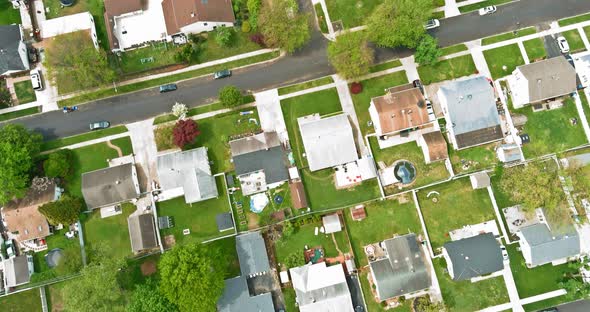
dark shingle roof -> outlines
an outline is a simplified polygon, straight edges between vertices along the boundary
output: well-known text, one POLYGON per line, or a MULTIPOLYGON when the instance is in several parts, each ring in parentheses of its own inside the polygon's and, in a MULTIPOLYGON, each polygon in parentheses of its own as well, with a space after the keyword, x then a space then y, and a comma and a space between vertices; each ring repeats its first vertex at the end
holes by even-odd
POLYGON ((288 170, 287 168, 288 160, 282 146, 278 146, 265 150, 261 150, 235 156, 233 158, 236 174, 238 175, 246 174, 262 170, 264 170, 266 178, 266 183, 269 184, 285 181, 289 179, 288 170))
POLYGON ((454 275, 453 280, 467 280, 471 278, 488 274, 501 270, 503 267, 503 260, 499 244, 491 233, 486 233, 480 235, 455 241, 445 243, 444 247, 450 259, 454 275))
POLYGON ((139 195, 136 188, 133 168, 134 164, 130 163, 107 168, 85 173, 82 176, 82 192, 88 208, 93 209, 116 204, 130 200, 138 197, 139 195))
POLYGON ((239 312, 243 311, 252 312, 275 312, 274 308, 271 293, 266 293, 256 296, 250 296, 246 279, 243 275, 235 278, 225 280, 225 286, 223 294, 219 299, 217 303, 217 310, 220 312, 239 312))
POLYGON ((236 237, 236 248, 239 260, 241 272, 241 276, 249 276, 253 274, 266 272, 270 270, 270 267, 264 240, 259 231, 241 235, 236 237))
POLYGON ((128 225, 132 250, 135 252, 139 252, 143 250, 150 249, 154 248, 158 246, 156 237, 154 220, 153 215, 149 214, 142 214, 138 215, 132 216, 128 218, 128 225))
POLYGON ((234 226, 232 215, 232 214, 228 212, 229 213, 221 213, 216 215, 216 221, 217 227, 219 232, 223 231, 228 230, 233 228, 234 226))
POLYGON ((19 46, 21 43, 20 25, 0 25, 0 75, 8 71, 19 71, 28 69, 28 64, 24 64, 19 53, 19 46))

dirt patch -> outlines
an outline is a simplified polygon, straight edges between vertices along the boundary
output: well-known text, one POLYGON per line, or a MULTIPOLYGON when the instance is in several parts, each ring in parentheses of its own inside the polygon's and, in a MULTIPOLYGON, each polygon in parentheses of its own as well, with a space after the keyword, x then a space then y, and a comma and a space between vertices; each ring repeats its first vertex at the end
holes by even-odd
POLYGON ((259 216, 253 213, 247 213, 248 225, 248 229, 253 230, 253 229, 257 229, 259 226, 259 216))
POLYGON ((152 260, 149 260, 141 264, 141 271, 143 276, 149 276, 155 273, 157 270, 156 262, 152 260))
POLYGON ((108 146, 113 149, 117 151, 118 155, 118 157, 122 157, 123 155, 122 150, 117 146, 111 143, 110 139, 109 141, 106 141, 107 146, 108 146))

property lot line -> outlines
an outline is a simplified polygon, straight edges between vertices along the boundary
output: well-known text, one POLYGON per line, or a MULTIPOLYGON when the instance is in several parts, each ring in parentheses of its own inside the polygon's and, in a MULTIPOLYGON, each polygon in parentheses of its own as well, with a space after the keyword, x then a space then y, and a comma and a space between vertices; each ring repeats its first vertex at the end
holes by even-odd
POLYGON ((498 221, 505 240, 507 244, 511 244, 512 243, 510 240, 503 222, 499 208, 497 204, 493 190, 491 186, 486 187, 487 190, 493 206, 496 217, 498 221))
POLYGON ((442 256, 442 254, 435 256, 432 248, 429 236, 424 219, 422 213, 417 196, 417 191, 412 191, 412 195, 413 199, 420 221, 427 243, 428 247, 428 250, 430 254, 430 258, 436 258, 442 256))

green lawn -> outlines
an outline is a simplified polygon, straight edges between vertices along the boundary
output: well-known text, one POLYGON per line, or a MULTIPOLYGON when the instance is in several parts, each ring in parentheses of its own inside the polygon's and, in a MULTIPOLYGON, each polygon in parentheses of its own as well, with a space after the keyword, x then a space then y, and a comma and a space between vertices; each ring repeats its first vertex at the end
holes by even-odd
POLYGON ((528 58, 532 62, 536 60, 543 59, 546 57, 546 52, 544 46, 543 39, 541 38, 536 38, 526 41, 524 41, 523 44, 527 53, 528 58))
POLYGON ((405 71, 400 71, 389 74, 361 81, 363 88, 362 92, 358 94, 351 94, 353 101, 361 132, 363 136, 374 132, 373 125, 369 126, 369 121, 371 121, 368 109, 372 98, 384 95, 384 89, 408 83, 408 79, 405 71))
POLYGON ((365 25, 367 19, 373 11, 373 9, 383 2, 382 0, 327 0, 326 3, 329 15, 332 22, 341 21, 345 29, 352 28, 358 26, 365 25))
POLYGON ((31 281, 39 281, 51 279, 58 276, 62 276, 71 274, 76 272, 68 272, 58 267, 54 268, 49 268, 45 260, 45 256, 47 252, 56 248, 60 248, 67 257, 75 257, 80 268, 82 267, 81 256, 81 251, 78 237, 69 239, 64 236, 68 229, 63 229, 54 232, 54 234, 46 237, 48 249, 44 251, 35 253, 33 255, 35 273, 31 277, 31 281))
POLYGON ((411 142, 384 149, 380 149, 376 137, 370 137, 369 140, 374 158, 376 162, 384 162, 386 166, 391 166, 395 161, 404 159, 409 161, 415 166, 417 174, 416 179, 414 183, 404 188, 399 188, 396 186, 389 186, 385 188, 385 193, 388 195, 400 192, 409 188, 415 188, 429 184, 438 181, 444 180, 448 178, 449 174, 445 166, 444 162, 440 161, 429 164, 426 164, 424 158, 422 150, 417 144, 416 142, 411 142))
POLYGON ((566 39, 569 45, 570 49, 570 53, 574 53, 578 52, 583 51, 585 50, 585 46, 578 29, 574 29, 572 30, 566 31, 561 33, 566 39))
POLYGON ((443 53, 442 52, 442 56, 445 56, 460 52, 468 50, 467 46, 464 44, 459 44, 455 45, 447 47, 441 49, 443 53))
POLYGON ((125 126, 117 126, 106 129, 93 131, 82 134, 55 140, 43 142, 41 146, 41 150, 45 151, 58 148, 75 144, 112 135, 123 133, 128 131, 125 126))
POLYGON ((38 107, 33 107, 25 109, 2 114, 0 114, 0 121, 2 121, 9 120, 26 116, 38 113, 40 112, 40 107, 42 106, 36 106, 38 107))
POLYGON ((39 289, 36 288, 34 289, 18 293, 3 297, 0 297, 0 304, 3 312, 21 312, 42 311, 40 295, 39 289))
POLYGON ((477 71, 471 55, 466 55, 441 61, 434 65, 423 65, 418 67, 418 72, 422 82, 426 85, 436 82, 438 82, 475 74, 477 71))
POLYGON ((364 246, 382 241, 397 235, 403 235, 409 233, 422 233, 422 229, 414 203, 412 199, 411 195, 405 195, 401 197, 405 203, 399 203, 398 198, 386 200, 376 201, 369 204, 365 205, 365 209, 367 217, 361 221, 353 221, 351 215, 350 209, 345 209, 345 219, 356 261, 357 267, 362 267, 367 265, 368 261, 364 251, 364 246))
POLYGON ((533 112, 531 105, 514 111, 513 114, 521 114, 526 116, 528 120, 524 126, 523 133, 529 134, 531 142, 522 146, 526 158, 544 155, 549 153, 560 152, 573 147, 588 143, 580 121, 575 125, 571 124, 570 119, 579 117, 574 101, 570 98, 565 100, 565 105, 561 108, 547 111, 533 112))
POLYGON ((526 28, 520 29, 515 32, 509 32, 482 39, 482 45, 487 45, 516 38, 536 33, 536 31, 535 27, 528 27, 526 28))
POLYGON ((489 50, 483 51, 483 53, 487 63, 493 79, 495 80, 504 76, 509 75, 515 70, 517 66, 524 65, 524 60, 521 52, 517 44, 513 44, 489 50), (506 65, 506 69, 502 68, 506 65))
MULTIPOLYGON (((127 203, 122 205, 122 214, 117 215, 105 218, 101 218, 100 209, 96 209, 90 213, 82 215, 82 227, 84 232, 85 248, 87 253, 95 248, 100 248, 101 251, 104 251, 105 255, 114 259, 121 259, 132 255, 131 245, 129 235, 127 219, 129 215, 135 211, 136 207, 132 204, 127 203)), ((90 259, 91 262, 96 259, 90 259)))
POLYGON ((487 0, 485 1, 480 2, 473 4, 467 5, 459 7, 460 13, 464 13, 477 10, 484 7, 492 5, 497 5, 514 1, 515 0, 487 0))
POLYGON ((35 92, 32 87, 31 82, 30 80, 28 80, 24 81, 18 82, 14 84, 15 92, 19 101, 19 104, 23 104, 28 103, 35 101, 36 101, 36 97, 35 92))
MULTIPOLYGON (((211 104, 201 105, 188 109, 186 116, 189 117, 197 115, 221 110, 225 108, 221 102, 216 102, 211 104)), ((170 114, 161 115, 155 118, 154 125, 177 120, 177 117, 170 113, 170 114)), ((250 95, 245 95, 247 96, 243 96, 243 103, 246 104, 251 103, 255 101, 254 96, 250 95)))
POLYGON ((19 24, 21 23, 21 19, 20 15, 19 10, 15 9, 13 9, 12 4, 8 1, 0 1, 0 25, 4 25, 19 24))
POLYGON ((294 311, 293 312, 299 311, 298 310, 296 303, 296 296, 294 288, 290 287, 286 288, 283 288, 282 291, 285 303, 285 310, 288 312, 294 311))
POLYGON ((581 100, 584 113, 586 120, 590 122, 590 106, 587 98, 585 94, 582 89, 582 91, 578 92, 580 99, 581 100))
POLYGON ((332 77, 331 76, 327 76, 325 77, 297 84, 284 87, 278 89, 278 93, 279 95, 283 95, 300 91, 315 87, 316 87, 332 83, 334 82, 332 77))
POLYGON ((587 26, 583 28, 587 38, 590 40, 590 26, 587 26))
POLYGON ((488 168, 494 165, 498 162, 495 152, 495 148, 499 143, 491 143, 489 144, 472 147, 458 151, 452 148, 449 148, 449 155, 455 174, 475 171, 488 168))
POLYGON ((370 67, 369 72, 372 73, 383 71, 388 69, 398 67, 402 65, 400 60, 396 59, 394 60, 385 62, 378 64, 376 64, 370 67))
POLYGON ((499 277, 491 278, 473 283, 469 280, 461 281, 453 281, 447 273, 445 273, 446 265, 444 258, 440 257, 433 260, 436 273, 438 279, 445 304, 451 311, 474 311, 501 304, 510 302, 503 278, 499 277))
POLYGON ((307 162, 303 156, 304 150, 303 144, 299 130, 297 118, 317 113, 323 116, 329 114, 342 111, 342 109, 336 88, 324 90, 282 100, 281 105, 282 110, 285 121, 286 127, 288 131, 290 144, 297 164, 301 167, 307 167, 307 162))
POLYGON ((161 202, 157 204, 159 216, 172 216, 175 224, 174 228, 160 230, 163 242, 166 235, 174 235, 176 243, 191 242, 199 242, 233 233, 233 231, 219 232, 216 223, 216 215, 221 213, 230 212, 226 189, 223 180, 223 175, 216 178, 218 192, 219 196, 215 199, 211 199, 195 203, 191 205, 185 203, 184 196, 161 202), (183 229, 190 229, 190 235, 183 235, 183 229))
POLYGON ((279 211, 285 211, 285 218, 288 218, 293 215, 291 195, 290 189, 288 183, 283 183, 282 185, 267 191, 266 192, 270 202, 261 213, 255 213, 250 210, 250 197, 244 196, 241 191, 235 192, 230 197, 231 202, 241 202, 242 204, 243 213, 242 214, 238 214, 236 205, 234 205, 234 217, 236 221, 238 229, 241 231, 245 231, 249 229, 255 229, 275 223, 282 220, 276 220, 271 217, 272 214, 279 211), (273 198, 278 195, 283 198, 283 202, 279 204, 275 203, 273 198), (240 224, 240 221, 246 221, 246 224, 240 224), (245 217, 240 217, 242 215, 245 217))
POLYGON ((124 52, 119 56, 115 55, 111 55, 112 64, 116 64, 115 69, 118 70, 119 74, 128 74, 137 73, 163 67, 177 63, 174 57, 179 49, 178 47, 170 43, 154 43, 148 46, 124 52), (153 62, 147 62, 141 63, 142 59, 146 59, 149 58, 153 58, 153 62))
POLYGON ((432 246, 435 251, 442 246, 446 242, 450 240, 448 232, 462 227, 487 221, 494 220, 495 216, 492 204, 486 189, 472 190, 469 178, 462 178, 447 183, 421 190, 417 194, 432 246), (432 194, 428 198, 428 194, 434 191, 438 192, 440 195, 432 194), (433 198, 437 198, 437 202, 433 202, 433 198))
POLYGON ((326 34, 329 32, 325 15, 322 8, 320 3, 315 3, 314 8, 319 26, 321 32, 326 34))
POLYGON ((590 20, 590 13, 585 14, 573 17, 562 19, 558 21, 560 27, 561 26, 565 26, 582 22, 588 20, 590 20))

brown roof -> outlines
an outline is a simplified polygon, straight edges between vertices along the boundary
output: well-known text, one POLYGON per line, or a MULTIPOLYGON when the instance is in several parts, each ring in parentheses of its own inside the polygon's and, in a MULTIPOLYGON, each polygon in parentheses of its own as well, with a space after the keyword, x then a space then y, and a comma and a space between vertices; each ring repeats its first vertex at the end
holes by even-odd
POLYGON ((290 182, 289 184, 291 195, 293 206, 294 208, 299 209, 305 208, 308 207, 307 199, 305 193, 304 187, 302 182, 300 181, 290 182))
POLYGON ((441 132, 439 131, 436 131, 428 133, 422 135, 425 142, 428 147, 429 157, 431 162, 446 159, 448 158, 448 150, 446 142, 441 132))
POLYGON ((351 207, 351 213, 352 219, 356 221, 360 221, 366 218, 366 213, 364 205, 357 205, 359 206, 351 207))
POLYGON ((379 122, 381 127, 382 133, 389 133, 419 126, 424 124, 429 123, 429 119, 424 96, 418 87, 392 93, 388 93, 383 96, 373 98, 372 101, 379 116, 379 122))
POLYGON ((224 22, 233 23, 235 20, 231 0, 163 0, 162 5, 168 36, 180 32, 180 28, 199 22, 224 22))
POLYGON ((503 135, 502 130, 500 125, 495 126, 460 134, 455 135, 455 139, 457 144, 458 149, 464 148, 481 144, 488 143, 502 139, 503 135))
POLYGON ((104 0, 105 12, 112 16, 117 16, 137 11, 143 10, 142 0, 104 0))

